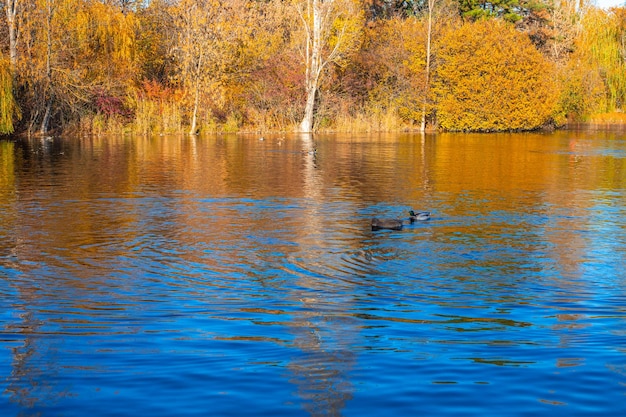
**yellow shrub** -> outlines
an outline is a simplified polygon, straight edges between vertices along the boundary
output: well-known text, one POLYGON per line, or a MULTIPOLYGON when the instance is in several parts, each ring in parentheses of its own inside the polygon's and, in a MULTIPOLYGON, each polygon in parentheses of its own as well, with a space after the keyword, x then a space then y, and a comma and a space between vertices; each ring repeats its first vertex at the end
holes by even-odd
POLYGON ((527 36, 516 31, 511 25, 493 19, 468 23, 446 34, 441 41, 438 57, 439 63, 433 88, 437 102, 436 107, 439 124, 443 129, 453 131, 496 131, 536 129, 549 122, 556 108, 558 93, 557 84, 554 80, 554 69, 533 46, 527 36))
POLYGON ((19 117, 19 109, 13 94, 13 81, 12 74, 8 60, 4 59, 0 55, 0 134, 13 133, 14 128, 13 121, 14 117, 19 117))

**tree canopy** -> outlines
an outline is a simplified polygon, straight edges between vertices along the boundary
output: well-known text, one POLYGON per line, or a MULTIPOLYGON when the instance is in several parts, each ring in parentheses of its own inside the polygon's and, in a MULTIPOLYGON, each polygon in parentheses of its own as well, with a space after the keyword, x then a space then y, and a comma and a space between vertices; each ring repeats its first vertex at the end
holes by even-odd
POLYGON ((2 6, 0 49, 0 134, 17 133, 44 134, 54 131, 159 133, 280 130, 301 130, 305 120, 308 130, 370 130, 419 129, 425 123, 433 129, 472 131, 526 130, 562 123, 566 119, 585 119, 597 113, 623 114, 626 98, 626 8, 600 9, 580 0, 350 0, 154 0, 147 2, 128 0, 4 0, 2 6))

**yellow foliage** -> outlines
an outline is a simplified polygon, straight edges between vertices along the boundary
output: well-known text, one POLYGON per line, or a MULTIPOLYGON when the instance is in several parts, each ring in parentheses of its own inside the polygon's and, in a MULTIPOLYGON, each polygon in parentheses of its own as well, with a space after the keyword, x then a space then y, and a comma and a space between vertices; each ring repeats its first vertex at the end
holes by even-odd
POLYGON ((612 113, 607 113, 592 115, 589 120, 591 123, 598 124, 622 125, 626 125, 626 113, 618 112, 610 112, 612 113))
POLYGON ((13 79, 9 61, 0 56, 0 134, 13 133, 14 127, 13 122, 13 118, 19 115, 18 110, 19 110, 13 94, 13 79))
POLYGON ((590 114, 603 110, 607 107, 606 90, 604 82, 596 66, 592 65, 589 61, 581 57, 579 49, 571 58, 567 65, 561 69, 560 77, 562 85, 559 105, 563 112, 572 120, 583 120, 590 114))
POLYGON ((626 101, 626 8, 615 8, 608 11, 597 8, 591 8, 585 13, 582 23, 584 30, 582 30, 576 44, 578 48, 577 57, 584 65, 595 69, 604 82, 606 96, 606 100, 590 111, 595 112, 612 111, 621 107, 626 101))
POLYGON ((363 35, 362 29, 364 24, 364 12, 360 5, 359 0, 334 0, 338 12, 336 17, 332 22, 332 27, 328 42, 329 49, 339 48, 335 63, 340 66, 345 66, 349 57, 358 50, 361 44, 363 35))
POLYGON ((554 79, 554 69, 533 46, 527 36, 516 31, 512 26, 492 19, 466 23, 445 35, 441 42, 439 54, 439 64, 433 89, 437 100, 436 106, 438 121, 443 129, 453 131, 499 131, 536 129, 549 122, 556 108, 558 89, 554 79))
POLYGON ((27 83, 24 96, 28 96, 31 115, 43 114, 45 106, 49 103, 53 112, 62 120, 70 114, 74 117, 85 117, 93 103, 94 92, 101 92, 122 98, 135 81, 139 66, 135 50, 136 16, 132 13, 124 14, 117 5, 107 2, 76 0, 36 0, 24 9, 20 43, 29 47, 21 50, 17 73, 20 82, 27 83))
MULTIPOLYGON (((114 78, 123 83, 130 81, 128 75, 135 73, 138 65, 136 54, 136 33, 138 26, 138 22, 134 13, 123 13, 121 9, 112 4, 95 1, 69 0, 55 2, 51 18, 51 33, 54 41, 52 48, 57 66, 65 66, 69 69, 82 68, 86 71, 85 78, 100 82, 114 78)), ((42 34, 40 38, 45 39, 46 34, 42 34)))
POLYGON ((419 120, 427 89, 426 80, 426 25, 424 21, 412 18, 406 19, 396 17, 381 22, 367 31, 365 54, 364 58, 368 74, 375 82, 369 93, 370 104, 375 107, 381 106, 395 109, 402 119, 409 122, 419 120))
POLYGON ((612 112, 621 116, 626 100, 626 7, 603 10, 591 6, 576 14, 569 2, 534 11, 525 28, 518 23, 517 30, 497 19, 462 24, 457 18, 456 1, 434 2, 429 72, 427 76, 428 13, 407 17, 381 14, 366 22, 365 14, 373 2, 361 0, 154 0, 142 3, 96 0, 31 0, 23 3, 16 20, 19 31, 15 67, 10 71, 7 63, 0 60, 0 134, 12 131, 20 106, 29 119, 23 126, 37 126, 49 112, 53 128, 81 120, 94 131, 128 128, 144 133, 179 131, 197 119, 199 131, 294 128, 302 115, 303 100, 306 96, 317 114, 317 126, 343 130, 389 130, 412 127, 426 115, 426 120, 436 120, 443 129, 491 131, 533 129, 568 116, 584 119, 595 113, 612 112), (558 71, 536 51, 521 29, 545 35, 544 53, 560 65, 558 71), (19 90, 19 107, 13 96, 19 90), (143 80, 155 80, 153 88, 143 80))

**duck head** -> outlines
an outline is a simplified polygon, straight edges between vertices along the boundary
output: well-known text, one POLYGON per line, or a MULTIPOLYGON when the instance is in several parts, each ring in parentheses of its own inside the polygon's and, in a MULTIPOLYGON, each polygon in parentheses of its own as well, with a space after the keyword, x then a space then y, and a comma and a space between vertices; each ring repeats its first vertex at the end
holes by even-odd
POLYGON ((430 220, 431 216, 431 212, 417 212, 417 213, 410 209, 409 213, 411 222, 418 221, 425 221, 430 220))

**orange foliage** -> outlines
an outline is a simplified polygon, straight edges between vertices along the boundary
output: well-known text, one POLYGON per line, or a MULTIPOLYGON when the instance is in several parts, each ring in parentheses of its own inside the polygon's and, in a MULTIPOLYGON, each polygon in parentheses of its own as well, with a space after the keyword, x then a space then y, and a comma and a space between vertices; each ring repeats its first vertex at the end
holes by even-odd
POLYGON ((556 108, 558 88, 553 81, 554 69, 533 46, 527 36, 515 31, 512 26, 496 20, 482 20, 474 23, 466 23, 447 34, 442 41, 434 89, 437 99, 437 114, 440 125, 444 130, 459 131, 487 131, 528 130, 538 128, 550 122, 556 108))
POLYGON ((180 92, 173 89, 153 80, 145 80, 141 85, 140 91, 142 96, 147 99, 153 101, 162 102, 166 102, 174 100, 180 100, 180 92))

